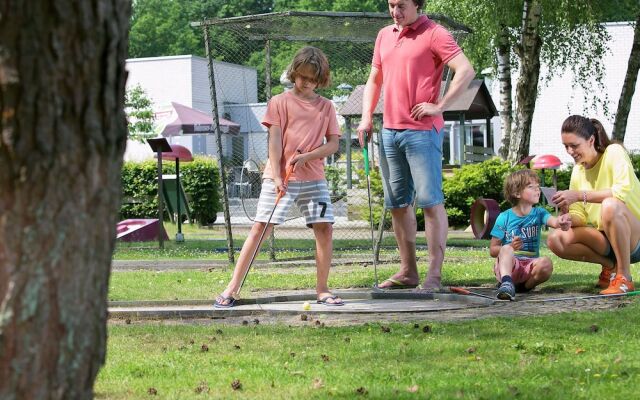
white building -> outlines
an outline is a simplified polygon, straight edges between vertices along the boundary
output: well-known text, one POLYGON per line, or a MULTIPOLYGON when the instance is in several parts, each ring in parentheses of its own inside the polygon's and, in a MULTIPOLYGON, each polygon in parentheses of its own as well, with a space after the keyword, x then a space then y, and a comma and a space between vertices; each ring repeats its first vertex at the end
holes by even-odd
MULTIPOLYGON (((173 101, 212 115, 208 67, 206 58, 190 55, 175 56, 128 59, 126 65, 128 76, 126 87, 128 91, 139 84, 153 104, 154 111, 165 109, 173 101)), ((219 115, 235 120, 230 115, 234 104, 256 103, 258 99, 257 72, 254 68, 214 60, 214 68, 216 79, 216 93, 219 115)), ((171 143, 180 144, 188 148, 195 154, 217 155, 215 135, 185 135, 168 138, 171 143)), ((238 139, 233 137, 223 137, 223 155, 227 156, 233 154, 234 142, 238 139)), ((145 152, 145 145, 139 146, 132 144, 128 149, 135 147, 145 152)), ((129 159, 140 158, 130 153, 129 159)))

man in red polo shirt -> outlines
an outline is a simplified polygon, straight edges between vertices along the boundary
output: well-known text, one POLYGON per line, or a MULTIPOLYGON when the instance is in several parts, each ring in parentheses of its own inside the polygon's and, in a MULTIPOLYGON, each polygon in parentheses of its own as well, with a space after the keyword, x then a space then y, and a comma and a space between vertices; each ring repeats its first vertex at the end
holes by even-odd
POLYGON ((416 219, 412 204, 416 193, 416 206, 424 209, 426 238, 429 252, 429 269, 421 287, 428 290, 441 289, 441 272, 448 229, 448 223, 442 188, 442 129, 444 125, 443 112, 468 86, 475 74, 472 66, 449 32, 419 12, 425 0, 388 0, 388 7, 395 24, 383 28, 378 34, 375 45, 371 71, 364 92, 362 119, 357 129, 361 145, 371 138, 373 112, 384 84, 384 109, 380 148, 380 159, 383 182, 385 207, 391 210, 394 233, 399 247, 401 262, 400 270, 378 286, 384 289, 416 287, 420 282, 416 262, 416 219), (447 93, 439 100, 443 71, 445 64, 455 73, 447 93))

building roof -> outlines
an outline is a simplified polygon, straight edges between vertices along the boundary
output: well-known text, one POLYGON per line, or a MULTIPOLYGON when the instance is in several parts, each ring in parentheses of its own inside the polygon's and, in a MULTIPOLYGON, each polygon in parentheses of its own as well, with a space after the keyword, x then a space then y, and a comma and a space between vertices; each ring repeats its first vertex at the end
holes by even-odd
MULTIPOLYGON (((458 120, 460 113, 464 113, 466 119, 484 119, 499 115, 495 105, 483 80, 473 80, 465 91, 449 106, 444 115, 444 120, 458 120)), ((360 116, 362 111, 362 101, 364 90, 364 85, 359 85, 353 91, 347 100, 338 111, 338 114, 346 117, 351 116, 360 116)), ((384 100, 382 94, 374 111, 374 115, 382 115, 384 100)), ((444 91, 444 83, 441 90, 444 91)))

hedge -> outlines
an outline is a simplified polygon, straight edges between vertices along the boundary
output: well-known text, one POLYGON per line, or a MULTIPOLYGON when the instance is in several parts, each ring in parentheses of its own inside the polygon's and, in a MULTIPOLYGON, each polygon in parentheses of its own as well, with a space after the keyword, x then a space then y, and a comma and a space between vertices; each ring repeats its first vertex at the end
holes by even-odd
MULTIPOLYGON (((195 157, 193 162, 180 164, 181 182, 188 200, 191 212, 191 217, 201 225, 209 225, 216 221, 217 212, 221 210, 219 193, 220 183, 217 165, 213 159, 206 157, 195 157)), ((135 218, 157 218, 158 205, 157 200, 157 161, 152 160, 141 162, 127 162, 123 163, 122 177, 123 203, 120 210, 120 219, 135 218)), ((175 174, 175 162, 163 162, 163 174, 175 174)), ((164 220, 170 219, 165 210, 164 220)))

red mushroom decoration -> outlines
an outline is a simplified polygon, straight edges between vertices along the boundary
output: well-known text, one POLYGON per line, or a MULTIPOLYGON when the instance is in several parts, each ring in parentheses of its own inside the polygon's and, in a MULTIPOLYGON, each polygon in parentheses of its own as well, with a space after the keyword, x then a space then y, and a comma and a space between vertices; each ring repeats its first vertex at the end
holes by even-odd
POLYGON ((541 156, 534 157, 532 161, 533 162, 532 169, 558 169, 562 164, 561 160, 557 157, 553 155, 539 155, 541 156))

